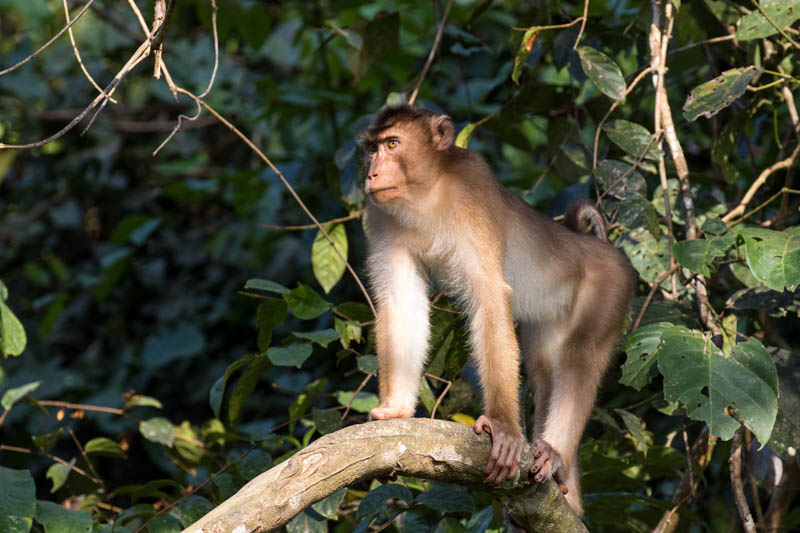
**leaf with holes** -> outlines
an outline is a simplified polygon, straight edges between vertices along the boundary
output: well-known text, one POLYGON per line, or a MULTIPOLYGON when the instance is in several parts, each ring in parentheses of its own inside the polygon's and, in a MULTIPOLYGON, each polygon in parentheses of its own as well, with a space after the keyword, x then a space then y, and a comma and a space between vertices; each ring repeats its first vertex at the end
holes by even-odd
POLYGON ((800 18, 800 0, 760 0, 760 5, 769 17, 769 21, 759 10, 754 9, 749 13, 741 17, 737 23, 736 39, 741 41, 764 38, 779 33, 777 26, 784 30, 800 18), (775 27, 770 21, 775 22, 775 27))
POLYGON ((610 140, 632 156, 638 159, 647 148, 647 152, 643 158, 656 161, 660 157, 664 155, 663 151, 657 147, 655 141, 651 142, 652 136, 648 130, 644 126, 628 121, 619 119, 608 121, 603 127, 610 140))
POLYGON ((664 395, 668 402, 679 402, 685 406, 689 417, 706 423, 711 433, 725 440, 731 439, 739 424, 726 413, 726 408, 732 407, 763 444, 768 442, 777 412, 778 383, 775 365, 770 355, 761 343, 754 338, 734 346, 727 357, 711 340, 709 335, 679 325, 664 331, 657 355, 659 370, 664 377, 664 395))
POLYGON ((343 224, 323 225, 335 246, 331 243, 319 229, 312 245, 311 258, 313 273, 327 295, 345 273, 348 250, 348 241, 346 232, 343 224))
POLYGON ((723 109, 731 104, 743 94, 752 80, 762 73, 763 69, 753 66, 727 70, 719 76, 694 88, 686 99, 683 108, 685 118, 690 121, 694 121, 701 115, 706 118, 710 118, 723 109))
POLYGON ((692 271, 706 276, 710 276, 716 259, 725 255, 728 249, 734 245, 735 237, 730 234, 726 234, 721 236, 685 241, 681 241, 674 244, 673 250, 676 260, 684 267, 692 271))
POLYGON ((604 53, 589 46, 582 46, 577 49, 584 72, 599 90, 604 94, 615 100, 624 100, 625 96, 626 86, 624 78, 620 69, 614 61, 604 53))
POLYGON ((788 230, 781 232, 759 228, 743 228, 738 234, 744 239, 747 263, 753 275, 771 289, 782 292, 786 288, 793 291, 800 283, 800 232, 788 230))
POLYGON ((657 373, 657 358, 658 350, 661 340, 662 333, 675 325, 668 322, 659 322, 646 325, 629 334, 625 340, 623 350, 626 354, 626 362, 621 366, 622 375, 619 382, 639 390, 650 383, 657 373))

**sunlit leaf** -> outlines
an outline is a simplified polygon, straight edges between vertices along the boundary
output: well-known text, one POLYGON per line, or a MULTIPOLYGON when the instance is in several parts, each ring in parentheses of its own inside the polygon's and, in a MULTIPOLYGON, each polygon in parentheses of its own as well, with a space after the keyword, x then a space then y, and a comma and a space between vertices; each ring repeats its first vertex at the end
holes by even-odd
POLYGON ((800 233, 787 231, 780 232, 761 228, 745 228, 739 231, 744 240, 747 263, 754 276, 768 287, 777 291, 783 291, 785 287, 793 291, 800 283, 800 233))
POLYGON ((305 360, 312 354, 312 346, 308 343, 294 343, 286 347, 272 347, 267 350, 267 354, 271 362, 277 366, 295 366, 299 369, 305 360))
POLYGON ((719 258, 724 256, 728 249, 732 247, 735 241, 735 237, 730 234, 726 234, 720 236, 677 242, 673 245, 673 251, 676 259, 683 267, 706 276, 711 276, 712 269, 716 271, 715 261, 719 258))
POLYGON ((751 12, 741 17, 737 24, 736 39, 741 41, 765 38, 780 32, 775 26, 785 31, 790 26, 800 18, 800 0, 759 0, 760 7, 768 14, 770 20, 764 17, 759 10, 750 5, 746 7, 753 8, 751 12))
POLYGON ((339 404, 345 406, 349 404, 352 410, 361 413, 368 413, 373 408, 377 407, 379 403, 377 395, 373 393, 365 392, 360 392, 354 397, 354 392, 338 391, 336 397, 339 404))
POLYGON ((620 383, 640 390, 652 381, 657 374, 657 355, 662 333, 674 325, 670 323, 661 322, 646 325, 629 334, 625 340, 623 349, 627 357, 621 368, 622 372, 620 383))
POLYGON ((74 458, 66 464, 58 463, 51 464, 46 473, 46 477, 52 481, 52 487, 49 493, 54 493, 63 486, 76 462, 76 458, 74 458))
POLYGON ((4 409, 9 409, 18 401, 23 398, 31 392, 37 389, 42 382, 40 381, 35 381, 6 391, 3 395, 0 404, 4 409))
POLYGON ((345 271, 348 252, 348 241, 344 224, 335 224, 325 227, 328 234, 335 244, 335 248, 319 229, 312 245, 311 258, 313 272, 326 294, 338 283, 345 271))
POLYGON ((87 442, 84 447, 84 451, 88 454, 101 454, 121 458, 125 458, 126 456, 120 444, 105 437, 97 437, 87 442))
POLYGON ((330 304, 323 299, 318 293, 311 288, 299 283, 298 287, 283 295, 283 297, 292 313, 298 318, 305 320, 310 320, 316 318, 324 313, 330 308, 330 304))
POLYGON ((603 130, 613 142, 632 156, 638 159, 647 148, 644 159, 656 160, 663 155, 663 151, 658 148, 649 131, 644 127, 640 125, 626 120, 619 119, 609 121, 603 126, 603 130))
POLYGON ((689 121, 695 120, 701 115, 706 118, 710 118, 723 109, 731 104, 738 98, 743 95, 751 81, 762 73, 762 69, 754 66, 743 67, 731 69, 724 72, 719 76, 692 89, 683 106, 684 116, 689 121))
POLYGON ((0 299, 0 351, 6 358, 10 356, 18 356, 23 352, 27 343, 27 337, 24 328, 18 318, 4 302, 0 299))
POLYGON ((156 443, 162 444, 166 446, 171 447, 173 443, 174 434, 172 424, 168 419, 161 417, 154 417, 139 423, 139 431, 146 439, 156 443))

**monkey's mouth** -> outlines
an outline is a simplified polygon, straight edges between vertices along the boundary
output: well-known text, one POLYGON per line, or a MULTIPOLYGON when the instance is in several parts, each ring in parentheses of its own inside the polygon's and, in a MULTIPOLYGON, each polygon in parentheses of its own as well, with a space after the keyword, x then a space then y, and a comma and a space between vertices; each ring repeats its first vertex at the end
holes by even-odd
POLYGON ((367 191, 368 194, 373 195, 383 192, 384 192, 397 189, 398 188, 393 186, 391 187, 387 187, 379 189, 371 189, 367 191))

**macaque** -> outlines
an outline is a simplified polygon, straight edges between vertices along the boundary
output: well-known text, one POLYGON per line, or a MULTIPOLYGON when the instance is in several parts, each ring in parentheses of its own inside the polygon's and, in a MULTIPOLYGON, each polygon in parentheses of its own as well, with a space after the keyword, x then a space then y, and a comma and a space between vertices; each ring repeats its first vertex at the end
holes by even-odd
POLYGON ((574 511, 582 513, 577 462, 578 446, 601 381, 619 339, 634 281, 632 270, 623 255, 606 241, 602 215, 586 201, 571 207, 564 226, 539 213, 499 183, 481 155, 455 146, 452 119, 420 108, 401 106, 381 109, 364 134, 367 206, 365 223, 369 248, 367 267, 377 310, 376 327, 380 404, 369 413, 374 420, 414 416, 429 342, 428 274, 432 272, 455 299, 468 318, 471 350, 480 376, 484 413, 474 422, 475 433, 489 432, 492 442, 491 457, 484 470, 488 484, 515 477, 525 439, 519 420, 520 352, 534 392, 534 463, 530 471, 538 483, 554 477, 574 511), (581 233, 592 224, 603 239, 581 233), (514 321, 520 330, 518 343, 514 321))

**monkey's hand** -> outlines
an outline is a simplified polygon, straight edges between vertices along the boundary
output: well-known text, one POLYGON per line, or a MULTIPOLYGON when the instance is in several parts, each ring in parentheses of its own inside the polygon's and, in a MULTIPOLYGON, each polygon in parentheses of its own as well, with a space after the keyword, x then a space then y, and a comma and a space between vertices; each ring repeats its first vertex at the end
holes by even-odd
POLYGON ((394 418, 409 418, 413 417, 414 413, 413 409, 392 407, 377 407, 370 410, 370 420, 386 420, 394 418))
POLYGON ((474 430, 476 434, 481 434, 484 430, 490 434, 492 441, 492 447, 490 459, 484 470, 487 475, 483 482, 496 484, 506 479, 512 479, 517 473, 522 450, 525 440, 520 428, 483 415, 481 415, 474 424, 474 430))
POLYGON ((557 482, 562 493, 566 495, 568 490, 563 478, 562 461, 560 455, 547 442, 542 439, 537 439, 533 441, 534 453, 534 462, 530 470, 536 482, 543 482, 551 478, 557 482))

